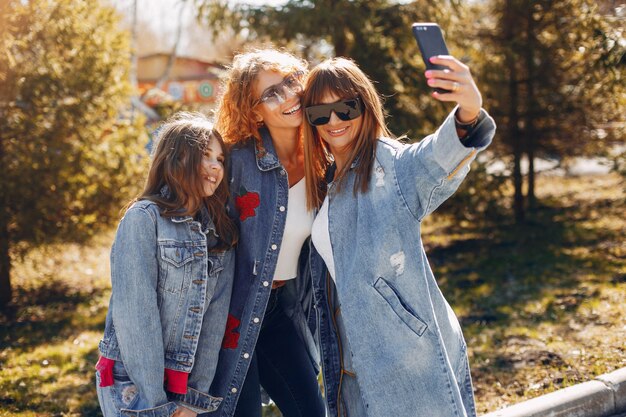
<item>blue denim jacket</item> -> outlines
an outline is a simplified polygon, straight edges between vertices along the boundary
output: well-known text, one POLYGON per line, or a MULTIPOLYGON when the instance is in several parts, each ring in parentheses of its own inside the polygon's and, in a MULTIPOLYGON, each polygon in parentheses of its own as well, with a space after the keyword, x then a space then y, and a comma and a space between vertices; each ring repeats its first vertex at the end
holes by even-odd
POLYGON ((469 163, 490 143, 495 131, 494 120, 482 110, 479 123, 468 140, 473 146, 465 147, 456 135, 453 111, 435 133, 417 144, 407 145, 388 139, 378 139, 370 186, 367 193, 353 194, 354 171, 349 171, 339 191, 333 182, 329 186, 329 229, 335 264, 336 286, 328 274, 314 276, 315 303, 319 314, 319 329, 326 399, 330 416, 373 417, 402 416, 475 416, 475 411, 466 346, 458 320, 439 289, 428 262, 420 236, 421 221, 455 191, 469 170, 469 163), (356 409, 365 410, 351 414, 344 411, 345 400, 362 402, 356 409), (343 385, 355 375, 359 386, 348 395, 343 385))
POLYGON ((119 374, 119 362, 123 363, 124 372, 137 387, 130 391, 140 396, 146 410, 122 411, 122 415, 159 417, 171 415, 178 404, 190 405, 195 411, 211 411, 217 409, 222 399, 208 394, 215 370, 221 342, 224 334, 234 271, 234 251, 211 252, 207 250, 216 244, 215 228, 210 219, 203 225, 189 216, 168 218, 162 217, 156 204, 146 200, 133 203, 120 222, 111 252, 112 295, 106 320, 104 336, 99 345, 100 355, 117 361, 115 373, 119 374), (190 373, 186 395, 169 393, 164 390, 164 368, 190 373))
MULTIPOLYGON (((220 354, 217 372, 211 392, 224 399, 216 415, 225 417, 232 416, 255 348, 271 289, 286 220, 289 188, 287 173, 280 163, 273 146, 272 139, 267 129, 261 129, 263 149, 253 139, 234 145, 230 152, 231 203, 229 207, 239 226, 239 241, 236 251, 236 263, 229 321, 233 323, 228 343, 224 344, 220 354)), ((292 320, 301 338, 307 347, 315 369, 319 369, 319 357, 314 336, 316 325, 310 276, 313 272, 309 261, 310 243, 310 238, 304 243, 300 256, 298 275, 296 279, 289 280, 282 288, 281 300, 284 311, 292 320)), ((322 270, 319 265, 315 272, 322 274, 322 270)))

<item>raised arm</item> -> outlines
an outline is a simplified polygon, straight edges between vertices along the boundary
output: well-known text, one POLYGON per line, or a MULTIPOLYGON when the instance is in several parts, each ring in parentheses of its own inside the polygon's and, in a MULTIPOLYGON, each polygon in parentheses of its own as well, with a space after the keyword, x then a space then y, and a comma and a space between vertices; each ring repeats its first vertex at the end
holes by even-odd
POLYGON ((457 102, 456 106, 436 132, 418 143, 399 150, 396 156, 396 169, 401 192, 410 210, 420 220, 435 209, 444 201, 453 194, 469 171, 469 165, 480 151, 489 145, 495 133, 495 122, 482 107, 482 97, 467 66, 451 56, 440 56, 431 58, 432 63, 448 66, 447 70, 428 70, 425 75, 429 86, 447 89, 449 93, 432 92, 434 99, 446 102, 457 102))

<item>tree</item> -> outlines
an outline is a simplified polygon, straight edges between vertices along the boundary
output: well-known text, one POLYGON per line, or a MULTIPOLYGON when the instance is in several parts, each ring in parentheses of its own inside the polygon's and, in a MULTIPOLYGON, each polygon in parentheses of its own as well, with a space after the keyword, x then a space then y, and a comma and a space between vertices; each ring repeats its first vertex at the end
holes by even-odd
POLYGON ((514 211, 517 222, 524 221, 526 208, 535 206, 535 174, 534 161, 536 157, 564 159, 572 156, 604 154, 623 139, 624 127, 608 130, 601 128, 613 121, 624 120, 624 108, 626 97, 622 74, 624 66, 626 49, 623 32, 611 22, 611 17, 600 11, 596 1, 587 0, 493 0, 485 13, 495 18, 486 20, 479 33, 485 45, 481 72, 487 76, 488 93, 496 119, 501 121, 498 128, 509 151, 513 155, 514 211), (521 168, 522 159, 525 154, 529 163, 526 196, 523 192, 524 183, 521 168))
MULTIPOLYGON (((479 71, 484 67, 477 63, 481 55, 482 39, 477 35, 480 22, 476 18, 475 12, 459 1, 403 2, 384 0, 368 1, 362 0, 348 1, 318 0, 312 1, 292 0, 280 7, 243 5, 235 6, 229 1, 195 0, 199 5, 199 13, 217 33, 228 29, 238 31, 255 40, 271 39, 277 45, 295 49, 295 44, 312 64, 329 56, 345 55, 353 58, 374 81, 378 89, 386 99, 385 106, 391 131, 398 135, 406 134, 415 140, 433 132, 450 110, 450 105, 437 102, 431 96, 423 75, 425 68, 411 32, 411 23, 418 21, 436 21, 442 27, 450 53, 469 64, 482 90, 486 76, 479 71)), ((499 209, 493 198, 502 195, 503 183, 502 177, 489 174, 485 165, 480 165, 453 199, 449 200, 441 209, 459 218, 479 218, 486 213, 493 216, 499 209), (475 210, 466 210, 469 203, 475 210)))
POLYGON ((196 0, 200 14, 216 34, 227 29, 246 34, 248 40, 270 40, 277 45, 299 50, 312 64, 322 59, 333 56, 345 56, 354 59, 368 76, 376 82, 377 89, 386 99, 385 107, 389 114, 388 122, 392 131, 398 135, 407 133, 413 139, 432 132, 439 124, 447 110, 447 106, 432 99, 423 74, 425 69, 416 44, 411 32, 411 24, 416 21, 437 21, 445 30, 451 52, 460 56, 456 47, 457 34, 461 27, 458 2, 443 0, 428 2, 402 2, 387 0, 362 0, 346 1, 324 0, 290 0, 280 7, 230 2, 226 0, 196 0))
POLYGON ((6 0, 0 4, 0 43, 4 52, 0 55, 0 163, 2 170, 0 182, 0 308, 11 300, 11 254, 39 244, 61 241, 81 241, 116 220, 123 200, 136 192, 145 160, 142 156, 146 139, 139 118, 132 122, 122 118, 119 112, 129 105, 129 35, 118 30, 118 16, 111 8, 100 5, 97 0, 74 1, 68 0, 6 0))

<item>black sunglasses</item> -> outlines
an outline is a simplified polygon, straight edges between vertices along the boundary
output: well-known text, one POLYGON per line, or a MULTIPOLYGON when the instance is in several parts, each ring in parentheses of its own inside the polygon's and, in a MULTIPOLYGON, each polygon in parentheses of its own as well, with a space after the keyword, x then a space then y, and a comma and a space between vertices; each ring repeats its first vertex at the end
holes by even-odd
POLYGON ((304 109, 309 123, 314 126, 319 126, 327 124, 330 120, 333 111, 341 121, 347 121, 355 119, 361 116, 363 111, 363 104, 360 98, 356 97, 357 98, 343 100, 333 103, 309 106, 304 109))

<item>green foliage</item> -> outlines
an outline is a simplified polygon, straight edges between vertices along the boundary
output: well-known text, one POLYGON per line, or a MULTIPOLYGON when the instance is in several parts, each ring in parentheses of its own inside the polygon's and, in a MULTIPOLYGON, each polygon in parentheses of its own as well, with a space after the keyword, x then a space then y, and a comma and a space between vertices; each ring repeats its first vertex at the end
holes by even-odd
MULTIPOLYGON (((0 239, 3 249, 10 246, 14 250, 51 241, 82 240, 117 219, 122 202, 136 192, 145 160, 142 156, 146 139, 140 118, 129 121, 119 115, 128 102, 130 87, 128 82, 129 52, 129 37, 118 29, 118 17, 112 8, 101 6, 98 0, 76 2, 68 0, 8 0, 0 5, 0 43, 4 52, 0 57, 0 165, 4 169, 0 178, 0 239)), ((0 264, 0 281, 8 274, 8 266, 0 264)))
POLYGON ((475 12, 483 18, 479 35, 484 45, 480 59, 481 72, 486 75, 487 95, 495 116, 500 120, 499 129, 509 149, 521 141, 523 150, 535 156, 564 157, 578 155, 596 155, 622 141, 626 130, 623 125, 626 91, 623 76, 626 52, 626 40, 622 29, 615 25, 616 17, 601 11, 596 1, 582 0, 541 1, 537 0, 492 0, 486 9, 477 8, 475 12), (512 127, 508 124, 512 118, 517 121, 512 127), (621 120, 621 125, 612 123, 621 120))
POLYGON ((444 214, 452 215, 457 220, 465 220, 477 222, 481 224, 492 224, 505 220, 508 209, 506 205, 506 194, 507 176, 503 173, 495 173, 492 166, 484 157, 472 163, 470 172, 453 197, 444 202, 438 211, 444 214))

